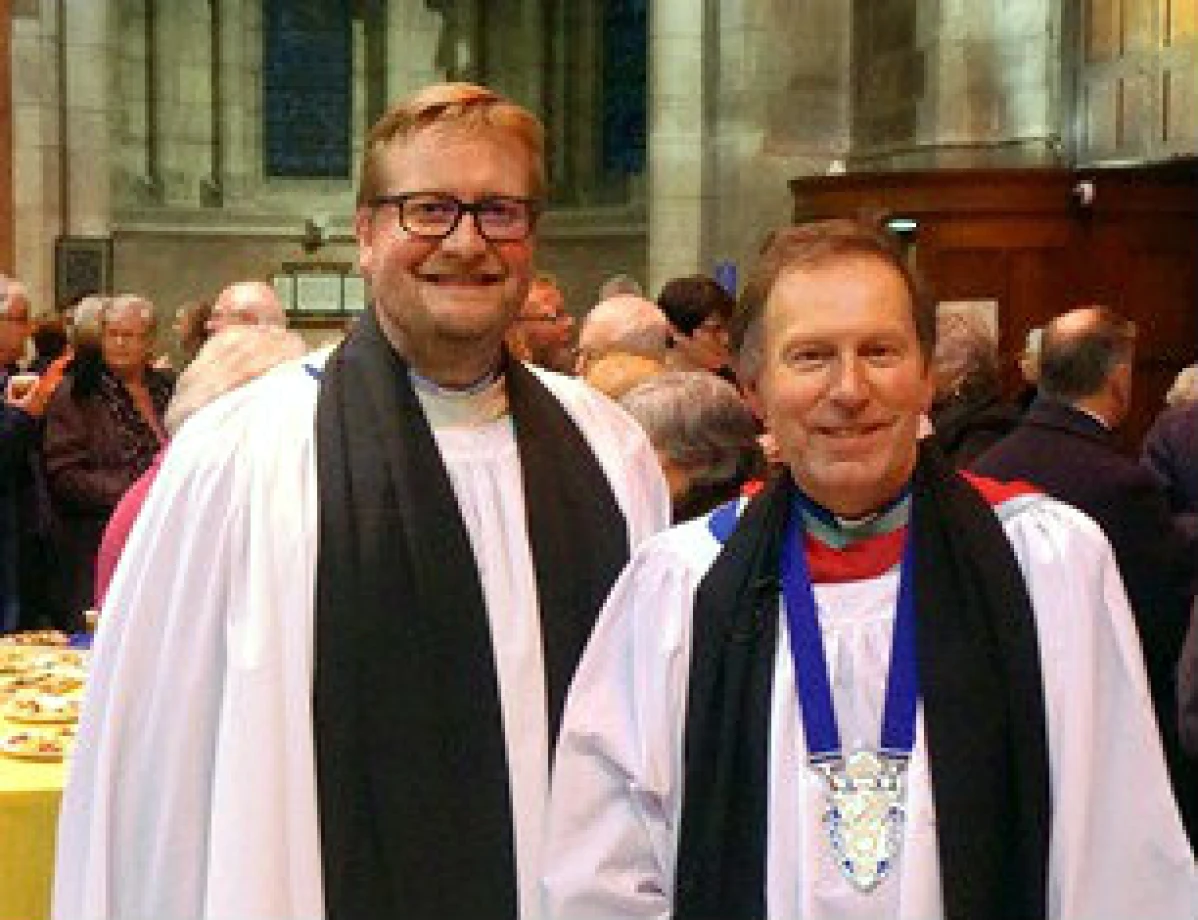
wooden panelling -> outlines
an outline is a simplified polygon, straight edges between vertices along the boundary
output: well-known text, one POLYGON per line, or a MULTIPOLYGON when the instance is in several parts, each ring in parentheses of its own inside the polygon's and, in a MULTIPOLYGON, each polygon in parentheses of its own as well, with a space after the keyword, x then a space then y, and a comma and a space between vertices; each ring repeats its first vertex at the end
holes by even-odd
MULTIPOLYGON (((1156 29, 1157 6, 1162 0, 1122 0, 1122 46, 1124 53, 1146 51, 1152 50, 1156 44, 1157 27, 1156 29)), ((1116 2, 1111 6, 1118 6, 1116 2)))
POLYGON ((1084 17, 1085 39, 1084 43, 1086 62, 1091 63, 1099 63, 1116 59, 1121 55, 1120 38, 1120 0, 1085 0, 1085 13, 1084 17))
POLYGON ((1198 36, 1198 0, 1164 0, 1165 10, 1165 44, 1174 44, 1198 36))
POLYGON ((986 170, 844 175, 792 181, 796 220, 864 213, 908 217, 919 222, 914 242, 918 266, 938 300, 993 299, 999 301, 1000 345, 1009 382, 1015 385, 1014 359, 1028 330, 1075 306, 1096 302, 1109 305, 1138 323, 1137 380, 1133 410, 1123 433, 1124 444, 1134 448, 1160 407, 1162 397, 1178 370, 1198 357, 1198 163, 1184 162, 1173 166, 1077 172, 1066 170, 986 170), (1094 197, 1089 207, 1080 207, 1072 193, 1079 180, 1093 183, 1094 197))
POLYGON ((1161 114, 1162 144, 1179 152, 1198 149, 1198 87, 1192 77, 1192 67, 1165 68, 1162 77, 1162 109, 1161 114))

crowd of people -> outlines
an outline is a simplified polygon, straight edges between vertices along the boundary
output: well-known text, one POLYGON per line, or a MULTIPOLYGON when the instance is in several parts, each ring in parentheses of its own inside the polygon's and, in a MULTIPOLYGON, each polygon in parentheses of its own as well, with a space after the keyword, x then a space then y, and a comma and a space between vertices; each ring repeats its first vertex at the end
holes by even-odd
POLYGON ((83 610, 100 607, 84 715, 62 808, 54 896, 55 917, 913 918, 1198 917, 1198 602, 1198 385, 1183 374, 1136 458, 1123 455, 1113 436, 1130 409, 1136 328, 1107 305, 1070 308, 1030 335, 1020 362, 1027 391, 1008 399, 995 331, 971 314, 939 314, 886 231, 861 221, 827 220, 771 231, 739 297, 702 274, 669 280, 652 301, 631 277, 614 277, 578 317, 554 277, 534 269, 536 230, 546 189, 542 127, 532 114, 485 87, 442 83, 388 110, 367 138, 353 224, 372 302, 338 345, 307 352, 266 283, 240 282, 176 315, 181 374, 159 366, 154 306, 142 297, 87 298, 62 335, 36 340, 25 288, 5 278, 1 304, 0 628, 81 627, 83 610))

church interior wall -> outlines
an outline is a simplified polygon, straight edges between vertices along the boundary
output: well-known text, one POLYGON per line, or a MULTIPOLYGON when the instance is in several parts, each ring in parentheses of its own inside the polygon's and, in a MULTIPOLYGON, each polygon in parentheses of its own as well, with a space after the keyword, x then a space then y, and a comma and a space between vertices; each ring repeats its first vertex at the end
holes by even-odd
MULTIPOLYGON (((605 0, 385 0, 354 20, 350 156, 355 171, 367 126, 382 104, 434 79, 483 77, 546 116, 556 199, 543 227, 540 262, 561 277, 575 313, 588 308, 599 281, 620 270, 641 278, 651 295, 672 275, 712 270, 722 261, 748 266, 765 231, 790 219, 789 179, 841 171, 1153 161, 1198 153, 1198 3, 1148 0, 969 0, 648 0, 649 156, 645 173, 603 177, 597 121, 603 102, 600 43, 605 0)), ((11 58, 15 264, 42 310, 54 306, 54 241, 61 235, 112 239, 111 287, 143 289, 169 310, 252 268, 258 274, 292 255, 342 262, 349 251, 354 177, 301 179, 267 176, 263 167, 262 0, 87 0, 22 0, 12 5, 11 58), (309 257, 298 246, 309 219, 326 228, 328 245, 309 257)))

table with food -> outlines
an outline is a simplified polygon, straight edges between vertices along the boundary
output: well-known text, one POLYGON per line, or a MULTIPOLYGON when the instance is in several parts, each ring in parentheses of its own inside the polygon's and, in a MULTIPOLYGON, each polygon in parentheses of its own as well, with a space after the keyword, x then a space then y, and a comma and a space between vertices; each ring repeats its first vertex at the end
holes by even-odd
POLYGON ((87 652, 71 647, 70 637, 52 630, 0 636, 0 840, 5 841, 5 856, 0 861, 0 918, 16 917, 34 919, 48 917, 57 816, 69 758, 72 752, 85 681, 87 652))

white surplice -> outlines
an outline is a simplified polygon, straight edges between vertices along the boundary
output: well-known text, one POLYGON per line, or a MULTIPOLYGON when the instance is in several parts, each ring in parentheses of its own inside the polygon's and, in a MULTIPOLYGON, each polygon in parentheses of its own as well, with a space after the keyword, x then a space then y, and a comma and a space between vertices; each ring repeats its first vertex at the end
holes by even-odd
MULTIPOLYGON (((1096 525, 1078 511, 1047 498, 1023 496, 996 508, 1030 590, 1038 634, 1046 709, 1052 809, 1047 917, 1068 920, 1195 917, 1198 913, 1198 881, 1193 860, 1168 783, 1135 628, 1109 545, 1096 525)), ((555 763, 544 887, 551 919, 670 917, 682 796, 683 738, 695 590, 720 549, 703 518, 658 535, 641 547, 612 592, 572 685, 555 763)), ((767 916, 776 920, 932 920, 943 916, 935 816, 920 707, 912 757, 901 855, 891 876, 870 895, 855 892, 833 864, 821 818, 826 785, 808 766, 786 629, 780 626, 772 696, 765 879, 767 916)), ((877 746, 898 582, 897 568, 876 579, 814 586, 842 740, 848 748, 877 746)))
MULTIPOLYGON (((311 714, 314 598, 318 526, 314 417, 322 353, 280 368, 217 401, 186 422, 173 441, 116 570, 97 631, 86 700, 60 821, 54 897, 57 920, 100 918, 317 918, 324 913, 311 714)), ((509 764, 521 917, 536 918, 549 759, 542 644, 517 451, 510 416, 488 417, 421 391, 475 553, 490 621, 509 764)), ((536 371, 576 423, 611 483, 633 547, 668 523, 669 499, 655 456, 638 426, 612 403, 576 380, 536 371)), ((485 394, 474 400, 487 415, 494 402, 485 394)))

